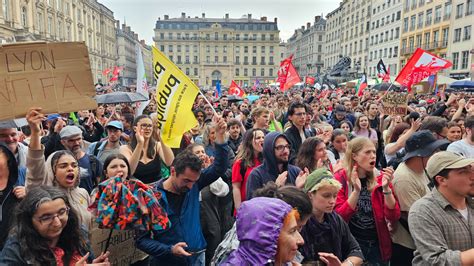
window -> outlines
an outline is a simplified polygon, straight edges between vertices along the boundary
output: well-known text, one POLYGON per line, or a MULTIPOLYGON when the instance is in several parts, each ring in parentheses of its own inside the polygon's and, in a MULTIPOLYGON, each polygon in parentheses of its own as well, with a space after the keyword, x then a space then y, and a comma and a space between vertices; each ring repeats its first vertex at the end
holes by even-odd
POLYGON ((471 38, 471 31, 472 25, 468 25, 470 26, 465 26, 464 29, 464 34, 463 41, 468 40, 472 39, 471 38))
POLYGON ((273 56, 270 56, 269 59, 269 64, 273 64, 274 63, 273 58, 273 56))
POLYGON ((427 47, 430 43, 430 36, 431 38, 430 32, 428 32, 424 34, 424 43, 427 47))
POLYGON ((238 76, 240 75, 240 70, 241 69, 237 68, 235 70, 235 75, 238 76))
POLYGON ((188 53, 190 52, 190 48, 189 45, 185 45, 185 52, 188 53))
POLYGON ((421 47, 422 45, 422 35, 420 34, 416 36, 416 47, 421 47))
POLYGON ((261 71, 260 76, 263 77, 265 76, 265 69, 263 68, 261 68, 261 71))
POLYGON ((427 10, 426 15, 426 21, 425 26, 431 25, 432 21, 432 9, 428 9, 430 10, 427 10))
POLYGON ((261 53, 265 53, 265 49, 266 51, 265 47, 266 46, 261 46, 261 53))
POLYGON ((37 14, 37 18, 38 28, 41 33, 43 30, 43 16, 41 12, 38 12, 37 14))
POLYGON ((256 77, 254 76, 258 75, 256 74, 256 70, 254 67, 252 70, 252 76, 256 77))
POLYGON ((160 39, 164 39, 164 33, 160 33, 160 39))
POLYGON ((182 64, 182 59, 181 55, 178 55, 177 58, 177 64, 182 64))
POLYGON ((450 18, 452 9, 451 1, 449 1, 445 4, 444 11, 444 20, 448 20, 450 18))
POLYGON ((252 64, 255 65, 257 64, 257 58, 258 57, 254 56, 252 58, 252 64))
POLYGON ((404 21, 403 26, 404 32, 408 32, 408 18, 404 18, 404 21))
POLYGON ((185 72, 187 76, 188 75, 189 77, 190 73, 190 68, 186 68, 185 72))
POLYGON ((236 34, 236 40, 240 40, 240 34, 236 34))
POLYGON ((52 17, 48 17, 48 32, 51 36, 53 34, 53 30, 52 25, 53 24, 52 17))
POLYGON ((466 5, 467 9, 466 12, 466 16, 470 15, 474 13, 474 1, 472 0, 467 0, 467 4, 466 5))
POLYGON ((399 38, 400 30, 399 26, 398 28, 397 26, 396 31, 395 38, 399 38))
POLYGON ((468 67, 469 55, 469 51, 464 51, 462 52, 461 65, 461 69, 467 69, 468 67))
POLYGON ((266 40, 266 34, 262 34, 261 36, 261 40, 264 41, 266 40))
POLYGON ((264 65, 266 64, 265 60, 265 56, 261 56, 261 64, 264 65))
POLYGON ((418 23, 417 27, 418 29, 423 28, 423 19, 424 13, 422 12, 418 14, 418 23))
POLYGON ((248 76, 248 69, 246 68, 244 68, 244 76, 248 76))
POLYGON ((220 39, 219 38, 219 36, 217 32, 216 31, 214 38, 216 40, 220 39))
POLYGON ((248 56, 244 56, 244 64, 248 64, 248 56))
POLYGON ((22 25, 23 27, 27 27, 28 26, 27 13, 27 8, 25 5, 23 8, 22 6, 21 17, 22 25))
POLYGON ((253 54, 257 53, 257 46, 253 46, 252 49, 252 53, 255 53, 253 54))
POLYGON ((165 52, 165 46, 164 45, 160 45, 160 51, 165 52))
POLYGON ((206 56, 206 63, 210 63, 210 56, 206 56))
POLYGON ((273 70, 271 67, 269 70, 269 76, 272 77, 273 77, 273 70))
POLYGON ((223 56, 223 63, 227 63, 227 56, 223 56))
POLYGON ((273 41, 274 39, 274 34, 270 34, 270 40, 273 41))
POLYGON ((274 47, 272 46, 270 46, 269 51, 270 49, 270 54, 273 54, 274 52, 274 47))
POLYGON ((442 6, 440 5, 438 6, 436 6, 435 9, 435 23, 437 23, 441 21, 442 13, 442 6))
POLYGON ((215 46, 215 50, 214 48, 216 54, 217 52, 218 54, 218 46, 215 46))
POLYGON ((172 40, 173 38, 173 33, 169 32, 171 33, 168 33, 168 39, 172 40))
POLYGON ((229 36, 227 34, 223 34, 223 40, 227 40, 227 36, 229 36))
POLYGON ((194 76, 198 76, 198 68, 194 68, 194 76))
POLYGON ((453 70, 457 70, 459 66, 458 64, 459 58, 459 53, 457 52, 455 53, 453 53, 452 56, 452 64, 453 62, 452 68, 453 70))
POLYGON ((219 57, 217 56, 215 56, 214 62, 217 63, 219 62, 219 57))
POLYGON ((196 64, 198 63, 198 56, 194 56, 193 59, 193 63, 196 64))
POLYGON ((439 40, 439 30, 435 30, 437 31, 433 31, 433 43, 435 47, 438 47, 439 43, 438 44, 439 40))
POLYGON ((464 8, 464 4, 458 4, 456 8, 456 18, 458 18, 462 17, 463 10, 464 8))
POLYGON ((461 28, 457 28, 459 29, 455 29, 454 34, 454 38, 453 42, 459 42, 461 39, 461 28))
POLYGON ((181 52, 181 45, 178 44, 177 47, 177 52, 181 52))
POLYGON ((186 55, 185 58, 185 63, 188 64, 190 63, 190 59, 189 55, 186 55))
POLYGON ((168 52, 173 52, 173 45, 169 45, 168 48, 168 52))
POLYGON ((210 47, 208 44, 206 47, 206 52, 209 53, 210 53, 210 47))
POLYGON ((244 46, 244 53, 248 53, 248 46, 244 46))
POLYGON ((416 20, 416 15, 412 15, 410 19, 410 29, 412 32, 415 28, 416 20))
POLYGON ((177 39, 180 40, 181 40, 181 33, 177 33, 177 39))
POLYGON ((447 45, 449 33, 449 28, 445 28, 444 30, 443 28, 442 34, 442 38, 443 46, 447 45))

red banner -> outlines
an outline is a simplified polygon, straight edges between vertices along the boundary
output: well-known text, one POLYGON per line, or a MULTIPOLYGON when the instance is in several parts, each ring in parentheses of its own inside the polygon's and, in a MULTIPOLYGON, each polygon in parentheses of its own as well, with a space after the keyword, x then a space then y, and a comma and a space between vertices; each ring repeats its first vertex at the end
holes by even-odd
POLYGON ((307 76, 305 80, 305 83, 312 86, 313 85, 315 84, 315 79, 316 78, 312 77, 307 76))
POLYGON ((419 48, 418 48, 401 71, 395 80, 403 86, 407 87, 408 91, 411 91, 411 86, 421 81, 425 78, 436 73, 441 70, 451 67, 452 63, 449 61, 438 57, 419 48))
POLYGON ((289 89, 290 88, 294 85, 301 82, 301 80, 296 70, 291 62, 290 62, 287 76, 286 81, 283 87, 282 86, 280 83, 280 89, 285 90, 289 89))
POLYGON ((280 63, 280 67, 278 71, 278 75, 277 82, 281 83, 280 84, 280 87, 283 91, 283 89, 287 80, 288 72, 291 62, 293 55, 291 55, 291 56, 285 59, 280 63))

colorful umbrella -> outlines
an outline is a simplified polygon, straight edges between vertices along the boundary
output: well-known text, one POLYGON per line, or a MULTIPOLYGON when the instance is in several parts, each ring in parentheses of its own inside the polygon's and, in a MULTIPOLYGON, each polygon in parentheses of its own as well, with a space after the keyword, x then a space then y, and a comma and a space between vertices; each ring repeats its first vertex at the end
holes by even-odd
POLYGON ((158 231, 166 229, 171 225, 167 215, 159 204, 158 200, 162 197, 160 192, 154 192, 151 188, 140 181, 135 179, 127 180, 123 180, 119 177, 110 178, 99 184, 98 190, 93 198, 93 202, 89 209, 96 209, 97 213, 96 221, 100 228, 108 228, 121 230, 141 228, 149 231, 151 230, 158 231))

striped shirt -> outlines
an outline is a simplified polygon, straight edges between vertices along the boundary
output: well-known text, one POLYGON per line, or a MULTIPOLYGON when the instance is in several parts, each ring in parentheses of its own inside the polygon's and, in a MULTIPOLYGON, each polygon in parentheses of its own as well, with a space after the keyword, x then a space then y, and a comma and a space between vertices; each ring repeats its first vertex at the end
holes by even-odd
POLYGON ((450 204, 437 189, 433 189, 430 193, 414 203, 410 209, 408 220, 409 224, 409 228, 415 243, 416 249, 414 253, 413 265, 461 265, 461 252, 468 250, 474 247, 474 202, 471 197, 467 199, 468 213, 468 219, 466 220, 459 211, 454 208, 450 204))

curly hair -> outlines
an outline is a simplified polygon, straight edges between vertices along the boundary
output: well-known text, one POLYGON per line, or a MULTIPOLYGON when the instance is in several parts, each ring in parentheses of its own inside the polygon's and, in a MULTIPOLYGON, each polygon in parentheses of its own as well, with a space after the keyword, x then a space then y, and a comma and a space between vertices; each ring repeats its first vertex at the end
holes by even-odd
POLYGON ((18 206, 16 210, 15 217, 16 221, 15 225, 12 229, 11 234, 16 236, 21 246, 21 252, 22 256, 36 262, 33 264, 46 265, 52 265, 56 263, 55 258, 48 244, 49 240, 40 235, 33 226, 33 216, 42 204, 58 199, 62 199, 68 208, 70 208, 67 222, 60 235, 57 244, 65 253, 63 259, 64 265, 69 265, 72 257, 75 252, 83 252, 88 250, 86 243, 85 233, 81 232, 79 218, 72 208, 66 195, 63 191, 56 187, 44 186, 39 186, 30 189, 25 197, 18 206))
POLYGON ((317 161, 314 157, 314 155, 316 148, 319 144, 323 143, 325 142, 321 139, 316 137, 310 137, 305 140, 302 144, 298 152, 296 159, 296 165, 301 169, 307 168, 311 172, 315 170, 317 161))

